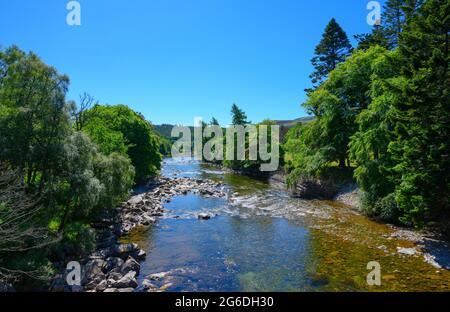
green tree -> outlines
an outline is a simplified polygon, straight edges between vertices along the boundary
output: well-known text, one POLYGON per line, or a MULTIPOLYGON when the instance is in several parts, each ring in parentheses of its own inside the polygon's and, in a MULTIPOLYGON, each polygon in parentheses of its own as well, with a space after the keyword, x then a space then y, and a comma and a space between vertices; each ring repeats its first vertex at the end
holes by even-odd
POLYGON ((210 120, 210 125, 218 125, 216 126, 220 125, 218 121, 215 117, 212 117, 211 122, 210 120))
POLYGON ((392 88, 392 92, 402 96, 402 101, 394 102, 396 140, 392 142, 390 148, 397 164, 393 169, 401 178, 396 189, 396 200, 404 215, 401 220, 406 223, 419 224, 424 220, 449 213, 450 160, 448 156, 450 152, 449 135, 450 106, 449 95, 449 55, 450 3, 445 0, 429 0, 417 9, 417 1, 409 1, 407 8, 407 19, 403 32, 400 37, 399 49, 401 56, 400 60, 403 83, 401 88, 392 88))
POLYGON ((65 101, 65 95, 67 91, 69 80, 67 76, 61 75, 53 68, 45 64, 33 53, 26 54, 14 46, 4 51, 0 51, 0 160, 7 161, 13 166, 25 171, 25 180, 29 188, 39 184, 39 190, 42 192, 46 184, 55 173, 65 138, 70 132, 69 116, 71 108, 65 101))
POLYGON ((250 123, 247 121, 247 117, 244 111, 241 109, 235 104, 233 104, 231 109, 232 119, 232 124, 235 125, 245 125, 250 123))
POLYGON ((406 0, 387 0, 386 4, 384 5, 382 19, 383 30, 388 43, 388 47, 394 48, 398 46, 400 34, 401 34, 405 23, 405 13, 402 7, 406 4, 406 0))
POLYGON ((89 135, 92 140, 98 144, 102 153, 108 155, 113 152, 128 156, 131 160, 136 172, 136 182, 145 182, 145 180, 157 174, 160 169, 162 157, 160 153, 160 140, 153 127, 143 116, 133 111, 128 107, 124 105, 108 106, 97 105, 86 112, 87 121, 83 130, 89 135))
POLYGON ((378 216, 390 222, 399 222, 400 213, 393 194, 397 179, 391 170, 395 165, 393 156, 389 149, 390 144, 395 139, 393 119, 394 115, 393 104, 403 101, 403 97, 391 92, 392 88, 401 88, 405 80, 399 76, 398 50, 381 56, 373 64, 372 86, 370 92, 372 100, 367 109, 362 111, 356 118, 358 130, 351 138, 350 147, 351 158, 357 166, 354 175, 363 194, 361 208, 367 215, 378 216))
MULTIPOLYGON (((336 68, 339 63, 343 62, 350 53, 352 49, 352 47, 346 33, 344 31, 334 18, 333 18, 326 27, 325 31, 319 44, 315 49, 315 55, 311 62, 315 69, 315 70, 310 76, 310 77, 315 88, 323 82, 327 78, 329 73, 336 68)), ((307 89, 308 92, 313 90, 307 89)))
POLYGON ((329 165, 334 162, 338 162, 341 168, 349 167, 348 146, 351 137, 357 130, 355 118, 362 110, 366 109, 371 101, 370 93, 371 83, 371 77, 373 73, 373 63, 387 51, 379 46, 365 51, 355 51, 349 58, 330 73, 329 79, 316 90, 309 94, 309 98, 304 105, 308 110, 313 108, 316 112, 317 119, 308 126, 310 130, 305 135, 309 133, 314 136, 308 139, 308 151, 305 153, 316 161, 315 170, 321 169, 318 165, 329 165))
POLYGON ((389 48, 391 47, 387 38, 386 37, 385 32, 382 25, 375 25, 371 33, 356 35, 353 37, 357 40, 358 44, 358 49, 365 50, 369 49, 369 48, 377 45, 383 47, 390 49, 389 48))

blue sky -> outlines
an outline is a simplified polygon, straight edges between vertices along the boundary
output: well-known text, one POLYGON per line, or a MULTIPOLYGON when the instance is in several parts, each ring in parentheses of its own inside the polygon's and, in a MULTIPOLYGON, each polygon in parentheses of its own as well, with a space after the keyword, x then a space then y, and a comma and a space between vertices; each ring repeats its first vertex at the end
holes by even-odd
POLYGON ((366 21, 368 1, 359 0, 190 0, 80 0, 82 26, 69 27, 66 23, 66 0, 0 0, 0 46, 16 44, 22 49, 35 51, 43 60, 72 78, 68 99, 77 99, 79 94, 85 91, 96 97, 103 104, 125 104, 142 113, 155 124, 165 123, 192 124, 196 115, 208 120, 214 115, 223 125, 230 122, 230 106, 235 102, 245 110, 250 120, 256 122, 265 119, 292 119, 306 115, 299 105, 305 100, 304 89, 310 86, 309 75, 312 70, 310 63, 314 50, 328 21, 334 16, 350 37, 371 30, 366 21))

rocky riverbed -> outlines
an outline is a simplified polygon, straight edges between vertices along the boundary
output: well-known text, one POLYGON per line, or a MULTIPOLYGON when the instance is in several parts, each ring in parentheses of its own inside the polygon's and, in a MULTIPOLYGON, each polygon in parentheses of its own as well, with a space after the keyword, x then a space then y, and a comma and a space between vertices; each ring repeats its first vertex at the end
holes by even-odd
MULTIPOLYGON (((93 225, 97 232, 97 250, 86 259, 81 261, 82 269, 81 286, 67 286, 65 277, 68 272, 62 273, 52 280, 50 289, 55 292, 67 291, 72 292, 84 291, 89 292, 122 292, 145 291, 162 291, 165 285, 158 287, 150 281, 158 280, 158 276, 151 276, 138 288, 137 278, 140 272, 140 262, 146 258, 146 252, 133 243, 123 244, 118 243, 118 238, 128 233, 138 226, 149 226, 155 223, 164 213, 163 205, 171 201, 174 196, 193 194, 208 198, 222 198, 227 196, 223 185, 212 180, 187 178, 183 177, 174 178, 159 177, 147 185, 145 192, 134 196, 116 208, 116 216, 114 220, 106 219, 93 225)), ((211 216, 200 212, 197 219, 208 220, 211 216)))

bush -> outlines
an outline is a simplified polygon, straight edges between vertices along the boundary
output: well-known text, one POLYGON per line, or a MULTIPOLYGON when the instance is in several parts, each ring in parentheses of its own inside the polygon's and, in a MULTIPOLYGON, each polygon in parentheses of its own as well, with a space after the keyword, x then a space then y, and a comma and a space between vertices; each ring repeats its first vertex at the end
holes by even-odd
POLYGON ((95 232, 88 224, 81 222, 74 222, 67 225, 65 229, 63 239, 61 245, 64 251, 65 255, 85 256, 95 250, 96 242, 95 232))
POLYGON ((382 220, 395 223, 399 223, 400 221, 399 220, 401 216, 401 211, 396 201, 395 194, 396 193, 392 193, 387 196, 377 201, 376 206, 375 204, 375 209, 379 215, 382 220))

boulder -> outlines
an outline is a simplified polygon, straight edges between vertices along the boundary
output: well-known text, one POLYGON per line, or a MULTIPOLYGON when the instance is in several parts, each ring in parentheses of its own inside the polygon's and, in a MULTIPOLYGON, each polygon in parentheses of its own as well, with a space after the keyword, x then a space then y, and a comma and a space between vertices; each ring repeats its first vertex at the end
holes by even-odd
POLYGON ((145 279, 142 283, 142 289, 146 291, 152 290, 156 290, 158 287, 152 283, 152 282, 147 279, 145 279))
POLYGON ((211 219, 211 216, 209 214, 205 213, 201 213, 198 215, 198 219, 201 220, 207 220, 211 219))
POLYGON ((115 268, 122 266, 124 262, 121 258, 117 257, 110 257, 106 259, 107 263, 106 268, 108 272, 114 269, 115 268))
POLYGON ((119 280, 118 281, 114 283, 114 287, 117 288, 136 288, 138 285, 136 278, 136 272, 132 271, 131 271, 128 273, 119 280))
POLYGON ((120 268, 121 273, 125 275, 131 271, 137 272, 138 275, 140 271, 140 265, 134 258, 130 257, 128 257, 127 261, 124 262, 120 268))
POLYGON ((155 223, 156 219, 151 217, 148 215, 143 215, 141 219, 142 226, 143 225, 149 225, 155 223))
POLYGON ((94 260, 90 260, 85 264, 84 268, 84 272, 85 272, 88 274, 92 274, 97 275, 103 273, 107 271, 107 263, 105 260, 99 259, 92 259, 94 260))
POLYGON ((101 281, 96 287, 95 290, 98 292, 102 292, 106 290, 108 285, 108 284, 107 280, 105 280, 101 281))
POLYGON ((117 292, 119 292, 118 289, 114 288, 108 288, 103 291, 103 292, 107 293, 112 292, 112 293, 117 292))
POLYGON ((142 261, 146 259, 146 252, 143 250, 139 250, 138 252, 133 254, 133 257, 137 260, 142 261))
POLYGON ((107 264, 106 261, 99 259, 95 259, 87 262, 83 269, 84 275, 82 279, 82 285, 88 287, 87 289, 91 289, 95 288, 95 286, 103 280, 104 280, 106 276, 104 272, 106 272, 106 268, 107 264))
POLYGON ((141 195, 137 195, 139 196, 135 196, 131 198, 127 201, 127 204, 133 205, 137 205, 138 203, 142 202, 143 199, 141 195))
MULTIPOLYGON (((120 280, 123 276, 124 275, 119 272, 110 272, 108 275, 108 279, 110 279, 114 281, 116 281, 120 280)), ((120 270, 120 269, 121 268, 117 269, 120 270)))
POLYGON ((140 251, 139 250, 139 248, 137 244, 131 243, 127 243, 129 244, 121 244, 114 246, 112 252, 113 256, 122 258, 123 259, 127 259, 132 253, 140 251))

